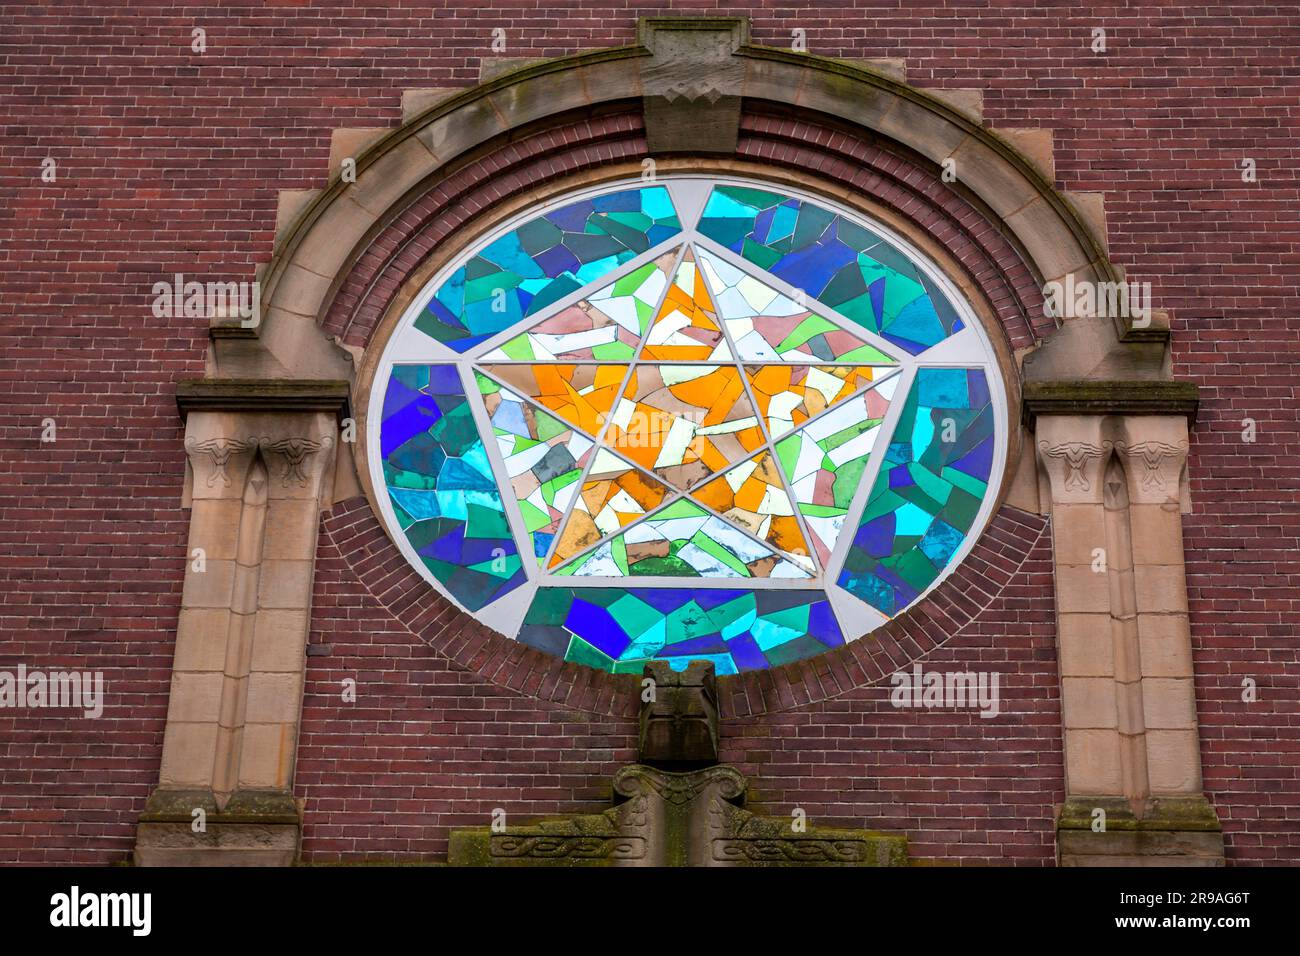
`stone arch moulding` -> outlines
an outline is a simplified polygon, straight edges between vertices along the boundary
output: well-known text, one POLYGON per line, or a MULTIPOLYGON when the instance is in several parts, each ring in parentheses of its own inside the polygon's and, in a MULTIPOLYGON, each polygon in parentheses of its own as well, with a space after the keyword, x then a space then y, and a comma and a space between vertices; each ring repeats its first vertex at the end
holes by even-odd
MULTIPOLYGON (((394 229, 442 178, 505 145, 580 117, 635 115, 644 135, 643 155, 660 163, 734 163, 743 125, 769 110, 895 150, 923 170, 917 191, 951 195, 994 227, 987 243, 1013 249, 1027 284, 1040 290, 1049 282, 1118 283, 1125 278, 1106 253, 1101 197, 1063 193, 1054 187, 1050 131, 993 131, 980 120, 978 91, 923 91, 905 83, 894 61, 846 61, 751 45, 745 18, 653 18, 640 21, 637 44, 532 63, 485 62, 480 84, 464 91, 409 91, 397 130, 336 130, 331 179, 323 189, 282 193, 273 258, 260 273, 262 310, 255 324, 214 315, 207 378, 179 384, 178 399, 189 433, 220 442, 270 413, 296 449, 327 448, 327 413, 345 418, 384 340, 382 328, 365 352, 322 327, 375 239, 394 229)), ((949 264, 995 340, 1010 310, 1032 331, 1002 358, 1018 424, 1022 391, 1025 424, 1043 434, 1010 436, 1033 451, 1009 459, 1000 499, 1024 506, 997 514, 971 556, 928 599, 883 630, 881 642, 898 650, 877 660, 844 647, 813 667, 802 661, 797 678, 736 679, 724 701, 738 714, 784 709, 878 681, 901 659, 914 659, 935 646, 916 617, 951 635, 973 617, 962 593, 965 566, 986 564, 986 580, 1006 577, 1007 552, 1021 554, 1053 526, 1063 661, 1073 568, 1059 540, 1061 523, 1102 520, 1079 501, 1079 455, 1087 461, 1100 434, 1122 433, 1130 448, 1186 456, 1186 427, 1196 408, 1195 389, 1169 380, 1168 316, 1157 312, 1141 328, 1118 316, 1087 314, 1045 321, 1028 313, 1033 293, 996 305, 965 263, 954 265, 939 241, 922 236, 919 245, 949 264)), ((253 612, 279 634, 276 659, 209 664, 220 655, 182 654, 191 642, 245 640, 262 623, 233 612, 233 585, 186 579, 160 786, 143 818, 137 860, 175 863, 196 849, 182 837, 194 805, 212 810, 208 851, 231 847, 231 861, 293 859, 298 829, 291 795, 318 514, 362 490, 347 457, 307 449, 336 476, 299 493, 268 551, 275 559, 269 590, 292 581, 293 606, 253 612), (221 757, 235 790, 214 795, 215 742, 231 709, 243 720, 242 753, 221 757), (248 825, 259 828, 250 848, 235 834, 248 825)), ((1117 831, 1151 829, 1214 830, 1202 809, 1195 718, 1149 736, 1143 716, 1143 687, 1154 714, 1186 713, 1191 686, 1185 594, 1177 517, 1183 491, 1171 491, 1162 505, 1147 481, 1133 499, 1162 512, 1129 509, 1164 541, 1128 568, 1140 613, 1159 617, 1166 671, 1147 677, 1134 657, 1127 669, 1062 675, 1069 799, 1061 830, 1086 831, 1088 801, 1106 800, 1117 831), (1109 723, 1071 727, 1071 709, 1094 713, 1097 695, 1111 702, 1109 723)), ((632 715, 638 702, 627 683, 563 663, 534 663, 532 674, 495 676, 508 652, 485 649, 491 636, 471 620, 453 638, 457 660, 490 679, 553 689, 551 700, 571 707, 632 715)), ((191 541, 203 541, 217 525, 240 525, 238 500, 191 517, 191 541)), ((1141 855, 1132 842, 1076 843, 1069 854, 1141 855)), ((372 271, 363 294, 382 290, 390 308, 402 284, 372 271)), ((1090 606, 1093 626, 1131 616, 1127 608, 1090 606)), ((1117 654, 1143 636, 1129 622, 1116 630, 1117 654)), ((490 225, 486 215, 464 225, 474 234, 490 225)))
MULTIPOLYGON (((415 200, 433 177, 488 144, 577 111, 590 112, 618 104, 639 103, 645 117, 647 148, 651 157, 689 152, 724 156, 734 149, 742 102, 767 102, 822 116, 867 137, 888 139, 939 166, 949 160, 958 177, 952 187, 986 208, 1018 246, 1039 285, 1072 276, 1078 281, 1122 281, 1122 273, 1106 255, 1098 195, 1069 196, 1051 185, 1050 133, 1040 130, 993 131, 968 110, 971 91, 923 91, 866 64, 749 45, 746 19, 642 19, 638 44, 531 63, 434 102, 393 130, 349 130, 348 142, 364 146, 355 157, 355 183, 338 167, 323 191, 292 194, 272 260, 262 272, 263 322, 251 331, 236 322, 213 322, 213 338, 228 340, 218 352, 218 366, 241 378, 263 370, 299 378, 347 377, 347 356, 302 332, 322 319, 340 282, 370 236, 415 200)), ((1096 322, 1072 335, 1070 355, 1052 356, 1043 378, 1094 377, 1102 367, 1113 377, 1164 378, 1163 345, 1168 336, 1167 318, 1158 315, 1147 329, 1111 321, 1109 333, 1096 322)))

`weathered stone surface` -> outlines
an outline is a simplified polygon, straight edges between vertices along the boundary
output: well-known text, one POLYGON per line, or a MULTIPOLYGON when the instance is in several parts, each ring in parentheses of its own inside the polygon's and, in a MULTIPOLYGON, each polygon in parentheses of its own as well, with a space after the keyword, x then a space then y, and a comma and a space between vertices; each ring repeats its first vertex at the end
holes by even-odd
POLYGON ((321 193, 321 189, 308 189, 306 190, 280 190, 278 196, 275 233, 277 242, 283 237, 301 212, 321 193))
POLYGON ((191 722, 169 721, 165 728, 159 778, 160 786, 170 788, 207 786, 212 778, 217 744, 218 726, 215 721, 196 723, 191 722))
POLYGON ((264 315, 269 314, 271 306, 299 316, 315 319, 321 312, 332 281, 291 262, 286 265, 275 286, 270 301, 263 303, 264 315))
POLYGON ((1034 165, 1049 183, 1055 180, 1053 134, 1051 129, 997 129, 993 131, 1034 165))
POLYGON ((177 406, 183 417, 196 410, 209 411, 334 411, 342 413, 347 407, 350 386, 343 380, 196 379, 178 381, 176 389, 177 406))
POLYGON ((1119 736, 1113 729, 1076 729, 1065 733, 1066 793, 1094 793, 1119 794, 1122 790, 1122 778, 1119 736))
POLYGON ((292 866, 296 860, 300 844, 300 832, 297 828, 284 826, 262 826, 243 824, 210 826, 206 833, 194 834, 187 823, 143 824, 139 827, 134 855, 135 865, 145 867, 217 867, 292 866))
POLYGON ((407 123, 422 113, 459 91, 453 87, 408 89, 403 91, 401 100, 402 112, 402 122, 407 123))
POLYGON ((480 59, 478 80, 480 84, 489 82, 499 77, 535 64, 547 62, 547 58, 541 57, 484 57, 480 59))
MULTIPOLYGON (((964 124, 954 123, 950 117, 934 110, 930 102, 922 98, 895 95, 893 105, 883 113, 875 125, 880 131, 922 154, 937 164, 950 157, 957 158, 956 173, 959 181, 975 188, 976 170, 971 166, 972 182, 966 183, 964 162, 987 162, 986 158, 964 124), (959 147, 971 144, 961 158, 956 157, 959 147)), ((985 201, 1009 205, 1016 203, 1019 192, 1007 198, 1002 194, 989 196, 985 201)), ((1028 201, 1027 194, 1019 203, 1028 201)), ((1004 182, 1013 182, 1009 175, 1004 182)))
POLYGON ((906 83, 906 59, 901 57, 876 57, 874 58, 842 58, 842 62, 848 62, 855 63, 899 83, 906 83))
POLYGON ((211 792, 203 789, 160 789, 149 798, 138 831, 134 860, 137 866, 288 866, 295 862, 300 847, 301 811, 287 792, 269 791, 244 791, 235 793, 224 809, 219 809, 211 792))
POLYGON ((506 130, 501 115, 484 96, 462 103, 457 100, 457 105, 447 113, 427 122, 415 134, 429 153, 444 163, 506 130))
POLYGON ((1146 866, 1215 867, 1224 865, 1223 842, 1221 833, 1153 830, 1095 832, 1079 830, 1058 831, 1058 861, 1061 866, 1076 866, 1137 867, 1146 866))
POLYGON ((1056 561, 1061 564, 1092 566, 1096 559, 1095 551, 1106 547, 1106 536, 1103 511, 1092 503, 1060 503, 1053 510, 1052 516, 1054 552, 1056 561))
POLYGON ((1110 615, 1105 613, 1062 613, 1058 614, 1057 630, 1058 640, 1058 663, 1062 678, 1079 677, 1114 677, 1114 663, 1112 621, 1110 615))
POLYGON ((1028 203, 1009 213, 999 212, 1027 250, 1045 281, 1059 280, 1068 274, 1083 270, 1093 265, 1092 251, 1081 244, 1071 228, 1073 224, 1061 216, 1061 211, 1045 196, 1037 193, 1028 203))
POLYGON ((1224 862, 1223 838, 1217 815, 1203 795, 1178 798, 1159 798, 1139 803, 1136 811, 1129 801, 1111 797, 1075 797, 1062 806, 1058 815, 1057 830, 1058 862, 1063 866, 1222 866, 1224 862), (1097 809, 1105 812, 1105 829, 1100 831, 1094 830, 1097 809))
POLYGON ((627 99, 640 95, 640 80, 635 62, 607 63, 596 62, 576 69, 552 75, 543 69, 525 70, 519 78, 509 77, 501 84, 495 84, 486 98, 498 116, 507 117, 514 127, 547 118, 569 110, 586 110, 592 103, 591 89, 593 85, 611 99, 618 88, 627 99))
POLYGON ((719 95, 712 87, 686 89, 662 96, 646 96, 644 104, 648 151, 653 154, 680 152, 734 153, 738 138, 740 114, 740 97, 719 95))
POLYGON ((349 158, 355 161, 363 152, 389 132, 389 128, 335 128, 331 134, 329 170, 331 176, 338 173, 344 160, 349 158))
POLYGON ((204 571, 187 573, 184 581, 182 593, 182 606, 189 608, 229 608, 233 589, 235 566, 234 560, 210 560, 206 562, 204 571))
POLYGON ((654 56, 642 62, 643 100, 648 150, 652 153, 683 152, 734 153, 737 144, 745 64, 735 54, 748 40, 748 21, 731 18, 668 18, 644 18, 640 24, 640 40, 654 56))
POLYGON ((644 693, 654 693, 641 707, 639 732, 639 756, 642 763, 667 769, 683 769, 714 764, 718 759, 718 710, 716 684, 712 664, 696 660, 683 672, 673 671, 667 662, 653 662, 645 667, 644 677, 653 682, 644 693))
MULTIPOLYGON (((1090 380, 1135 381, 1165 381, 1171 374, 1166 340, 1161 340, 1121 344, 1117 336, 1115 319, 1104 316, 1071 318, 1024 358, 1023 368, 1025 381, 1090 380)), ((1090 281, 1102 281, 1091 267, 1087 272, 1090 281)))
POLYGON ((975 122, 981 122, 983 113, 983 91, 978 89, 953 89, 927 88, 925 92, 952 107, 966 114, 975 122))
POLYGON ((1151 729, 1145 735, 1151 792, 1157 795, 1183 795, 1200 793, 1202 786, 1198 729, 1177 730, 1151 729))
POLYGON ((614 777, 615 807, 602 813, 506 827, 499 833, 487 828, 452 832, 448 863, 461 866, 906 866, 906 838, 872 831, 810 827, 796 833, 791 821, 759 817, 742 808, 745 780, 734 768, 722 765, 676 774, 633 764, 620 770, 614 777))
MULTIPOLYGON (((951 138, 940 141, 949 147, 949 152, 935 160, 951 159, 955 164, 956 181, 969 188, 999 216, 1009 217, 1042 197, 1036 183, 1028 178, 983 136, 975 133, 967 134, 963 131, 961 138, 953 144, 951 138)), ((928 124, 940 129, 955 129, 950 122, 939 127, 939 119, 936 115, 928 124)), ((1043 271, 1046 276, 1053 277, 1059 273, 1043 271)))
POLYGON ((1190 730, 1195 731, 1197 727, 1195 692, 1191 678, 1166 678, 1144 677, 1142 683, 1142 693, 1145 726, 1149 729, 1190 730))
POLYGON ((1107 613, 1111 608, 1108 582, 1106 575, 1096 573, 1089 566, 1076 566, 1058 565, 1056 571, 1056 592, 1059 613, 1107 613))
POLYGON ((1040 415, 1158 415, 1183 416, 1194 422, 1199 401, 1197 384, 1191 382, 1115 380, 1027 381, 1022 388, 1026 421, 1032 426, 1040 415))
POLYGON ((1086 224, 1103 248, 1108 250, 1108 230, 1105 212, 1105 193, 1066 191, 1062 193, 1077 213, 1086 224))
POLYGON ((437 160, 416 136, 408 136, 383 149, 371 162, 368 158, 364 169, 358 169, 358 180, 348 190, 350 198, 363 208, 378 217, 383 215, 422 179, 437 168, 437 160))
POLYGON ((377 219, 376 215, 355 202, 349 193, 325 207, 299 245, 294 261, 297 265, 318 275, 332 277, 344 269, 354 250, 377 219))
POLYGON ((1111 678, 1062 678, 1062 708, 1064 725, 1067 731, 1080 728, 1096 729, 1113 728, 1117 725, 1115 685, 1111 678))
POLYGON ((1143 614, 1138 621, 1140 652, 1144 675, 1151 677, 1184 677, 1189 678, 1193 676, 1193 661, 1190 637, 1190 624, 1185 614, 1143 614))
POLYGON ((221 671, 225 662, 225 651, 231 612, 227 609, 193 609, 185 608, 180 613, 173 664, 174 672, 189 672, 221 671))

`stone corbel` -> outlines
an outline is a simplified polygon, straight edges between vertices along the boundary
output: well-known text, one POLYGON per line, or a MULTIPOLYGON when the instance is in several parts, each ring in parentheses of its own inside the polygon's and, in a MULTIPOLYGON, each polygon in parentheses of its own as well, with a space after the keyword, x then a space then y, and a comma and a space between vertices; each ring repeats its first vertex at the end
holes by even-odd
POLYGON ((1058 816, 1058 854, 1062 865, 1222 865, 1223 847, 1219 823, 1202 790, 1180 512, 1187 506, 1186 470, 1188 424, 1196 410, 1195 387, 1170 382, 1063 382, 1026 386, 1026 421, 1033 422, 1044 500, 1050 503, 1053 535, 1067 799, 1058 816))
POLYGON ((292 795, 320 509, 331 502, 340 413, 346 399, 346 383, 227 383, 183 383, 177 398, 186 420, 187 494, 191 514, 185 577, 159 783, 141 818, 135 855, 138 865, 288 864, 297 857, 301 812, 292 795))

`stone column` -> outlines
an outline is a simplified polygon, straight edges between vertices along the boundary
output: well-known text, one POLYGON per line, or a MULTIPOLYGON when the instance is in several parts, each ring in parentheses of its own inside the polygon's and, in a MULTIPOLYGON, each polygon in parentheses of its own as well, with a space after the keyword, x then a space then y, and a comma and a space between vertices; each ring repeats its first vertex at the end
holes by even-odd
MULTIPOLYGON (((1116 688, 1117 674, 1108 563, 1120 557, 1107 553, 1106 516, 1102 495, 1110 442, 1102 437, 1102 420, 1100 416, 1040 417, 1036 435, 1040 466, 1048 478, 1053 536, 1059 660, 1065 745, 1067 795, 1125 793, 1126 757, 1122 744, 1116 688)), ((1140 789, 1130 781, 1129 792, 1140 789)))
POLYGON ((1142 716, 1145 726, 1148 780, 1151 793, 1155 797, 1201 795, 1202 783, 1182 533, 1180 481, 1186 462, 1188 446, 1186 423, 1183 419, 1148 416, 1122 419, 1115 447, 1123 458, 1127 479, 1128 521, 1131 532, 1137 645, 1140 662, 1142 716))
POLYGON ((1219 822, 1202 791, 1181 523, 1186 494, 1187 420, 1196 403, 1179 383, 1055 383, 1026 389, 1027 418, 1035 423, 1037 453, 1052 518, 1067 797, 1058 819, 1058 852, 1062 865, 1222 865, 1223 848, 1219 822))
POLYGON ((338 382, 315 400, 284 402, 285 382, 269 395, 250 382, 243 391, 224 382, 214 388, 196 388, 181 396, 182 411, 188 410, 185 445, 188 458, 187 489, 191 515, 186 569, 159 783, 141 819, 135 856, 138 865, 288 864, 297 856, 301 816, 292 796, 320 509, 330 503, 339 425, 334 408, 341 407, 338 382))

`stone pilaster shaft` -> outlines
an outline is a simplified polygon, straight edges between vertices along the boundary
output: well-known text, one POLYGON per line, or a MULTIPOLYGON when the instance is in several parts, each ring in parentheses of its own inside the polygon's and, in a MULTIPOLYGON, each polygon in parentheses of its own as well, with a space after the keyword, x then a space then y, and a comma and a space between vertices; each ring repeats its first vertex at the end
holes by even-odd
POLYGON ((328 499, 337 428, 333 414, 319 412, 245 413, 206 411, 189 415, 186 440, 191 480, 190 562, 186 574, 160 780, 161 788, 213 791, 220 807, 237 790, 289 789, 292 782, 311 601, 312 572, 321 502, 328 499))
POLYGON ((1130 532, 1133 545, 1135 615, 1141 664, 1142 701, 1150 788, 1153 796, 1200 794, 1202 787, 1181 519, 1182 481, 1188 449, 1186 423, 1181 417, 1133 416, 1120 421, 1114 445, 1126 472, 1130 532))
POLYGON ((1187 452, 1186 423, 1182 417, 1151 415, 1108 416, 1082 415, 1040 415, 1037 424, 1038 457, 1049 486, 1053 524, 1068 792, 1070 796, 1116 796, 1138 801, 1169 796, 1199 795, 1201 784, 1181 534, 1180 482, 1187 452))

